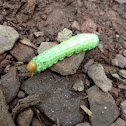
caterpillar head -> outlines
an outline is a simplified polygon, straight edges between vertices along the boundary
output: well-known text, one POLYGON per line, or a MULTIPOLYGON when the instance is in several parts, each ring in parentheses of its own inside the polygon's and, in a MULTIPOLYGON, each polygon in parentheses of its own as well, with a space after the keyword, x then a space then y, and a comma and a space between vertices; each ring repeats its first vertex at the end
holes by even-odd
POLYGON ((27 66, 28 67, 26 67, 29 72, 34 72, 36 70, 37 66, 36 62, 34 61, 30 61, 27 66))

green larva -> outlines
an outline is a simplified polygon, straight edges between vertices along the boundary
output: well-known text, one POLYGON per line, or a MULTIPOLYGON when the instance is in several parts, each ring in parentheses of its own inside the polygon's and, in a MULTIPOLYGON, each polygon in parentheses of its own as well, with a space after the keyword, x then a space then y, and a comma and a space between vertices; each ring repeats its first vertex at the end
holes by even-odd
POLYGON ((48 68, 52 66, 52 65, 57 63, 59 61, 57 60, 62 60, 66 57, 69 57, 73 55, 73 53, 80 53, 78 52, 89 50, 94 48, 98 45, 99 41, 99 39, 97 35, 92 33, 82 33, 72 37, 65 41, 60 44, 57 45, 53 47, 52 48, 45 51, 32 59, 32 61, 34 61, 36 63, 37 67, 34 72, 38 72, 43 71, 48 68))

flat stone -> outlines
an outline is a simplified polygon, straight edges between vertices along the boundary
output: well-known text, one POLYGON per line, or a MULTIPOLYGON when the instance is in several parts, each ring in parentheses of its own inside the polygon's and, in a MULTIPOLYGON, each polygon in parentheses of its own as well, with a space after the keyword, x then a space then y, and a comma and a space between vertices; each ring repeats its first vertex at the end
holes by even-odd
POLYGON ((91 126, 90 123, 86 122, 82 123, 79 123, 75 126, 91 126))
POLYGON ((71 36, 72 38, 72 31, 66 28, 65 28, 60 32, 58 33, 57 40, 58 42, 62 42, 70 38, 71 36))
POLYGON ((90 103, 90 109, 92 113, 92 115, 94 116, 90 117, 90 119, 92 126, 107 126, 113 123, 118 116, 120 115, 119 110, 115 102, 115 101, 111 95, 107 92, 106 93, 101 90, 96 86, 94 86, 90 88, 86 91, 88 95, 89 105, 90 103))
POLYGON ((0 54, 1 54, 11 49, 12 49, 12 48, 19 37, 19 35, 17 31, 13 28, 9 26, 0 25, 0 54))
MULTIPOLYGON (((80 105, 83 104, 81 100, 84 94, 71 91, 71 90, 73 83, 69 81, 66 77, 61 76, 53 72, 47 70, 43 72, 30 78, 26 81, 22 87, 22 91, 23 90, 28 94, 39 94, 39 95, 41 99, 41 103, 37 105, 37 106, 41 112, 42 112, 48 117, 52 120, 56 122, 57 117, 60 121, 60 124, 63 126, 72 126, 83 120, 84 115, 85 114, 80 112, 80 105), (73 104, 74 102, 74 106, 73 104)), ((75 80, 74 74, 73 77, 75 80)))
POLYGON ((11 67, 9 71, 6 75, 2 76, 1 77, 1 85, 3 86, 5 93, 7 103, 8 103, 14 99, 12 98, 15 98, 19 90, 20 86, 19 78, 18 77, 16 67, 11 67))
POLYGON ((22 112, 18 115, 17 122, 19 126, 30 126, 30 125, 32 121, 33 116, 33 112, 31 108, 28 109, 22 112))
POLYGON ((28 46, 24 45, 20 43, 17 43, 14 47, 10 52, 18 61, 25 62, 29 62, 34 56, 35 58, 34 49, 28 46))
POLYGON ((123 118, 126 122, 126 100, 122 101, 120 104, 121 114, 122 120, 123 118))
POLYGON ((89 66, 88 70, 88 74, 90 78, 94 81, 95 84, 105 92, 109 91, 112 87, 112 83, 111 82, 107 77, 104 70, 103 66, 100 64, 94 63, 96 64, 91 64, 93 65, 89 66))
MULTIPOLYGON (((75 73, 76 73, 76 72, 79 67, 79 66, 83 60, 84 56, 85 56, 85 52, 81 52, 78 54, 74 54, 70 57, 66 57, 64 60, 60 61, 57 61, 59 62, 55 64, 51 67, 50 68, 51 70, 65 76, 66 75, 71 75, 75 73)), ((38 52, 39 54, 43 52, 48 49, 49 49, 54 46, 58 44, 57 43, 51 42, 42 42, 38 50, 38 52)))
POLYGON ((112 65, 120 67, 120 68, 124 68, 126 65, 126 57, 122 56, 124 55, 119 54, 118 53, 114 59, 112 59, 112 65))
POLYGON ((126 123, 123 119, 119 118, 115 121, 115 126, 126 126, 126 123))

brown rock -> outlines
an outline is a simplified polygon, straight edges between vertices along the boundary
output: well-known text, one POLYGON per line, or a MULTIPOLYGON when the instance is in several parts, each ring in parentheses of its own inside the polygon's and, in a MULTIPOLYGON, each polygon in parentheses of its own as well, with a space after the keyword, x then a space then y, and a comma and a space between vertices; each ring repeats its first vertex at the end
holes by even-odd
POLYGON ((115 121, 115 126, 126 126, 126 123, 123 119, 119 118, 115 121))
POLYGON ((19 126, 30 126, 30 125, 32 121, 33 116, 33 112, 31 108, 28 109, 22 112, 18 115, 17 122, 19 126))
POLYGON ((1 67, 5 67, 11 63, 11 61, 9 60, 5 60, 7 59, 3 60, 0 64, 1 64, 1 67))
POLYGON ((116 99, 118 97, 118 93, 120 91, 116 88, 112 87, 110 91, 111 95, 116 99))
POLYGON ((20 86, 19 77, 18 79, 16 68, 15 67, 11 67, 9 72, 5 75, 1 77, 1 84, 3 87, 5 91, 5 94, 7 103, 8 103, 16 96, 20 86))
POLYGON ((30 47, 27 46, 20 43, 17 43, 14 47, 10 52, 18 61, 27 62, 29 62, 34 56, 35 58, 34 50, 30 47))
POLYGON ((0 62, 5 58, 6 54, 6 53, 2 54, 0 56, 0 62))
POLYGON ((88 18, 87 20, 82 23, 81 27, 81 31, 84 33, 91 33, 96 32, 97 25, 95 24, 93 20, 88 18))
POLYGON ((76 21, 75 20, 72 24, 72 28, 80 31, 80 26, 78 22, 76 21))

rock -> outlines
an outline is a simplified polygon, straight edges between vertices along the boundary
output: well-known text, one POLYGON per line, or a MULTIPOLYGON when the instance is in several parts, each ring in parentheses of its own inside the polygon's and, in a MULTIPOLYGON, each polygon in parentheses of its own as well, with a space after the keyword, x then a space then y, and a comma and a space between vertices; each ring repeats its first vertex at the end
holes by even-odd
MULTIPOLYGON (((78 54, 74 54, 70 57, 68 58, 67 56, 64 60, 60 61, 57 61, 59 62, 55 64, 51 67, 49 68, 53 71, 59 73, 62 75, 71 75, 75 73, 76 73, 77 70, 79 66, 83 60, 85 53, 86 52, 82 52, 78 54)), ((38 50, 38 52, 39 54, 52 47, 56 45, 56 43, 48 42, 42 42, 38 50)))
POLYGON ((24 62, 28 62, 34 57, 35 57, 34 51, 31 47, 24 45, 20 43, 17 43, 14 47, 10 52, 18 61, 24 62))
POLYGON ((25 64, 22 65, 17 67, 17 70, 21 73, 26 73, 27 71, 26 66, 28 65, 23 65, 25 64))
POLYGON ((88 74, 90 78, 94 81, 95 84, 105 92, 109 91, 112 87, 112 83, 111 82, 107 77, 104 70, 103 66, 100 64, 94 63, 96 64, 91 64, 93 65, 89 66, 88 70, 88 74))
POLYGON ((119 83, 118 88, 126 90, 126 86, 124 84, 120 84, 119 83))
POLYGON ((91 65, 95 62, 93 61, 95 60, 91 59, 84 65, 84 72, 87 73, 87 71, 90 65, 91 65))
POLYGON ((126 122, 126 100, 122 101, 120 104, 121 114, 122 120, 123 118, 126 122))
MULTIPOLYGON (((26 81, 22 87, 22 91, 23 89, 28 95, 33 94, 39 94, 39 95, 41 99, 41 103, 36 107, 43 113, 52 120, 56 122, 57 117, 60 121, 60 124, 63 126, 72 126, 76 124, 77 122, 81 122, 83 120, 84 114, 85 113, 80 113, 80 106, 82 103, 81 99, 83 96, 83 94, 71 91, 71 88, 73 83, 70 83, 70 81, 64 77, 47 70, 46 71, 34 76, 33 78, 30 78, 26 81), (74 102, 74 106, 73 104, 74 102)), ((76 78, 74 77, 73 77, 74 79, 76 78)))
POLYGON ((123 54, 126 58, 126 48, 123 52, 123 54))
POLYGON ((80 31, 80 26, 78 22, 76 21, 75 20, 72 24, 72 28, 77 30, 80 31))
POLYGON ((103 45, 104 44, 99 43, 98 46, 99 50, 103 53, 104 52, 103 45))
POLYGON ((126 0, 114 0, 120 4, 126 3, 126 0))
POLYGON ((115 100, 113 98, 108 92, 104 92, 97 87, 98 86, 94 86, 90 88, 86 91, 88 95, 89 105, 90 103, 90 109, 92 113, 92 115, 94 116, 90 117, 90 119, 92 126, 107 126, 113 123, 115 119, 119 116, 120 112, 119 114, 119 110, 116 104, 115 105, 115 100))
POLYGON ((117 54, 115 58, 113 59, 112 60, 112 65, 117 66, 121 68, 124 68, 126 65, 126 58, 120 54, 117 54))
POLYGON ((1 67, 5 67, 11 63, 11 61, 9 60, 5 60, 7 59, 4 60, 0 63, 1 67))
POLYGON ((79 78, 73 86, 72 89, 75 91, 79 91, 79 92, 84 90, 84 84, 82 80, 80 79, 79 78))
POLYGON ((115 126, 126 126, 126 123, 123 119, 119 118, 115 121, 115 126))
POLYGON ((116 88, 112 87, 110 91, 110 93, 115 99, 118 98, 118 93, 120 91, 116 88))
POLYGON ((14 99, 17 94, 19 90, 20 86, 19 77, 18 79, 17 71, 15 67, 11 67, 10 70, 6 75, 2 76, 1 77, 1 81, 2 83, 1 84, 3 87, 5 91, 5 94, 7 103, 8 103, 13 100, 13 97, 14 99))
POLYGON ((13 28, 9 26, 0 25, 0 54, 1 54, 11 49, 12 49, 12 48, 19 37, 19 35, 17 31, 13 28))
POLYGON ((28 109, 22 112, 18 115, 17 122, 19 126, 30 126, 30 125, 32 121, 33 116, 33 112, 31 108, 28 109))
POLYGON ((23 91, 19 91, 17 97, 20 98, 24 98, 25 97, 25 93, 23 91))
POLYGON ((3 59, 4 61, 5 56, 6 58, 6 53, 2 54, 0 56, 0 63, 3 59))
POLYGON ((90 123, 86 122, 82 123, 79 123, 75 126, 91 126, 90 123))
POLYGON ((85 84, 86 86, 90 86, 90 83, 88 79, 86 79, 85 84))
POLYGON ((126 78, 126 70, 123 69, 119 71, 119 75, 125 78, 126 78))
POLYGON ((72 38, 72 31, 66 28, 65 28, 60 32, 58 33, 57 40, 58 42, 62 42, 70 38, 71 36, 72 38))
POLYGON ((46 125, 38 120, 38 119, 34 117, 32 122, 31 126, 46 126, 46 125))
POLYGON ((88 18, 89 19, 85 19, 87 20, 83 22, 81 26, 81 31, 84 33, 91 33, 96 32, 97 25, 95 24, 93 20, 88 18))
POLYGON ((58 44, 57 42, 42 42, 38 49, 38 54, 39 54, 49 49, 58 44))

